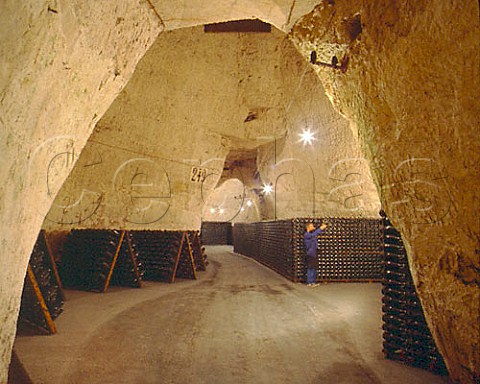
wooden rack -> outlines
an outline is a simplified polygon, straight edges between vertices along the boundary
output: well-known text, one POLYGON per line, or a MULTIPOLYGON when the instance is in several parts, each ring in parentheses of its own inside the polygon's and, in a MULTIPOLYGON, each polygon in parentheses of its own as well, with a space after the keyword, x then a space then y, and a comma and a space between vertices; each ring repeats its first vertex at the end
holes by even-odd
POLYGON ((141 276, 135 254, 133 250, 127 230, 118 231, 90 230, 77 230, 71 232, 65 248, 63 258, 64 264, 64 277, 66 282, 70 282, 71 288, 82 288, 101 293, 105 293, 114 279, 119 286, 128 284, 120 278, 119 268, 124 263, 128 263, 132 265, 133 269, 132 282, 135 283, 129 286, 141 287, 141 276), (80 274, 79 276, 83 276, 83 280, 75 277, 76 272, 80 274), (99 262, 103 264, 99 267, 99 262))
MULTIPOLYGON (((191 232, 186 231, 138 230, 139 231, 129 231, 127 238, 131 239, 133 251, 144 266, 145 271, 144 280, 161 281, 172 283, 179 277, 197 279, 197 268, 198 256, 197 255, 198 241, 191 237, 191 232)), ((199 251, 201 254, 201 246, 199 251)))
MULTIPOLYGON (((120 238, 116 250, 115 254, 112 261, 105 284, 102 291, 104 293, 106 292, 110 284, 111 280, 119 259, 121 255, 128 258, 132 264, 134 268, 135 279, 137 283, 136 285, 139 289, 142 285, 141 280, 141 276, 138 267, 138 263, 134 254, 129 236, 127 236, 128 231, 122 230, 120 238), (124 255, 121 254, 122 246, 124 246, 124 255)), ((123 260, 124 262, 127 260, 123 260)))
POLYGON ((206 265, 204 257, 202 250, 201 238, 200 237, 199 231, 192 231, 188 234, 193 237, 192 238, 192 252, 194 260, 194 261, 197 271, 206 271, 206 265))
POLYGON ((178 268, 181 261, 185 262, 190 268, 192 275, 193 279, 197 280, 197 272, 193 255, 192 250, 192 246, 189 237, 188 232, 183 232, 174 266, 173 271, 170 282, 172 283, 174 282, 178 272, 178 268))
MULTIPOLYGON (((56 328, 51 315, 48 309, 40 289, 39 285, 37 281, 30 265, 28 265, 27 270, 27 280, 32 287, 38 304, 39 304, 41 311, 47 327, 46 330, 51 334, 56 334, 56 328)), ((36 326, 42 327, 41 325, 37 324, 32 321, 24 319, 28 322, 36 326)))
POLYGON ((54 282, 54 286, 56 285, 61 298, 61 305, 65 299, 65 295, 58 271, 56 265, 45 231, 41 230, 38 237, 31 256, 27 270, 22 298, 22 303, 19 320, 33 326, 38 330, 42 331, 42 333, 52 334, 56 334, 56 328, 53 320, 60 313, 51 313, 41 289, 45 291, 47 287, 42 286, 35 275, 34 269, 32 266, 32 258, 38 258, 37 253, 43 254, 47 257, 42 259, 42 263, 48 262, 51 265, 43 265, 42 267, 50 268, 54 282))
POLYGON ((63 300, 66 300, 66 298, 64 290, 58 270, 54 256, 53 252, 46 234, 46 231, 42 229, 40 232, 40 234, 43 238, 47 252, 48 255, 50 260, 51 266, 53 272, 61 294, 63 300))

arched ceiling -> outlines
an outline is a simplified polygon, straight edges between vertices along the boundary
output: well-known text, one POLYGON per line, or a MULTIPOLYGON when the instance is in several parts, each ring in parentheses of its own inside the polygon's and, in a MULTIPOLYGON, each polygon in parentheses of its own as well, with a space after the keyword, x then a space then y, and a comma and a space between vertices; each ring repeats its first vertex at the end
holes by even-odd
MULTIPOLYGON (((293 38, 305 53, 317 47, 329 55, 337 50, 353 59, 345 76, 329 71, 318 72, 337 110, 344 111, 357 123, 360 136, 378 184, 400 185, 402 181, 392 179, 395 168, 407 155, 429 157, 435 160, 446 173, 438 201, 452 203, 448 218, 421 224, 416 219, 425 213, 406 205, 395 220, 410 246, 413 270, 428 320, 454 379, 469 383, 479 376, 478 280, 466 278, 471 275, 478 278, 478 185, 479 25, 479 4, 477 0, 457 2, 443 0, 404 2, 377 0, 333 1, 245 1, 237 0, 210 2, 199 0, 168 1, 154 0, 119 2, 91 0, 68 2, 45 0, 2 0, 0 4, 0 71, 1 179, 10 181, 0 187, 0 227, 6 267, 0 271, 0 314, 4 320, 0 326, 0 381, 5 381, 28 257, 43 219, 48 211, 59 188, 73 167, 73 162, 51 170, 45 165, 61 150, 81 151, 95 125, 130 78, 138 61, 162 31, 215 22, 258 17, 285 31, 318 3, 317 12, 300 22, 293 38), (362 34, 341 47, 330 40, 358 10, 362 11, 362 34), (44 181, 49 170, 55 178, 54 188, 48 189, 44 181), (69 137, 66 145, 59 142, 50 140, 69 137)), ((404 192, 391 188, 382 201, 389 204, 399 200, 404 192)), ((422 201, 429 201, 428 191, 418 191, 422 201)))
POLYGON ((166 30, 170 30, 187 27, 234 20, 249 19, 253 19, 257 18, 273 25, 277 28, 284 31, 289 31, 298 19, 309 12, 324 0, 223 0, 212 2, 207 2, 203 0, 177 0, 173 1, 153 0, 148 0, 154 8, 164 24, 166 30))
POLYGON ((283 217, 294 217, 313 213, 300 210, 302 205, 294 202, 300 194, 310 202, 305 206, 314 206, 313 198, 325 214, 362 215, 377 216, 379 201, 366 162, 348 162, 365 177, 338 189, 338 177, 329 176, 328 169, 338 172, 337 160, 361 158, 359 143, 353 136, 345 119, 335 112, 310 64, 301 56, 284 33, 275 28, 268 33, 205 33, 203 27, 191 27, 163 33, 139 63, 130 81, 98 123, 74 170, 64 185, 47 217, 45 229, 58 230, 72 227, 122 227, 174 229, 200 227, 201 206, 215 186, 230 178, 237 178, 248 188, 260 189, 264 183, 275 183, 280 173, 288 172, 296 176, 283 179, 276 198, 263 213, 273 219, 274 203, 283 206, 283 217), (318 136, 315 145, 307 148, 298 141, 298 134, 308 127, 318 136), (362 195, 363 204, 360 210, 346 210, 342 203, 349 195, 362 195), (200 181, 189 173, 194 166, 206 173, 205 181, 200 181), (82 199, 84 190, 94 192, 82 199), (260 151, 262 160, 256 157, 260 151), (315 173, 312 180, 311 168, 315 173), (149 189, 144 186, 153 183, 149 189), (78 198, 79 204, 72 204, 78 198))

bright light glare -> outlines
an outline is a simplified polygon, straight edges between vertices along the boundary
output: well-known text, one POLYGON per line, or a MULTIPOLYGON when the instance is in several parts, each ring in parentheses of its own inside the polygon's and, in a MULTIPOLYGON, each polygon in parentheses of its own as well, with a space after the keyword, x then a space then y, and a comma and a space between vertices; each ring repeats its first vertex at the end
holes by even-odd
POLYGON ((222 208, 220 208, 219 211, 220 214, 223 214, 224 213, 224 209, 222 208))
POLYGON ((251 200, 247 200, 246 205, 249 207, 253 206, 252 205, 252 201, 251 200))
POLYGON ((309 128, 308 130, 303 130, 302 133, 298 134, 300 136, 300 140, 298 140, 304 144, 302 145, 311 145, 316 138, 315 139, 314 132, 311 132, 309 128))
POLYGON ((241 212, 245 211, 245 208, 243 207, 241 207, 241 212))
POLYGON ((210 213, 215 213, 215 208, 210 208, 210 213))
POLYGON ((269 194, 273 191, 273 188, 271 184, 265 184, 263 187, 263 192, 268 195, 269 194))

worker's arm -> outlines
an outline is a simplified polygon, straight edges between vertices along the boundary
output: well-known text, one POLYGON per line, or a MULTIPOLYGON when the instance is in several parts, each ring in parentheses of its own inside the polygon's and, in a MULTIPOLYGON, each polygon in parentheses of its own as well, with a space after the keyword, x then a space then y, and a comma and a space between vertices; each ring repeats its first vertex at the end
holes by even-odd
POLYGON ((311 232, 305 232, 304 234, 304 238, 306 239, 310 239, 315 237, 319 235, 323 232, 326 227, 325 223, 324 225, 323 223, 322 226, 311 232))

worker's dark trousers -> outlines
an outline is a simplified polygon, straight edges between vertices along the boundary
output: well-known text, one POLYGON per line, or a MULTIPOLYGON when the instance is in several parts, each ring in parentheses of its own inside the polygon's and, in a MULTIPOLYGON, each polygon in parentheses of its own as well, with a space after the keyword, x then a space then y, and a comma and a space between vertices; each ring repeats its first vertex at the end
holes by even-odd
POLYGON ((312 284, 316 282, 317 276, 317 269, 315 268, 307 268, 307 284, 312 284))

